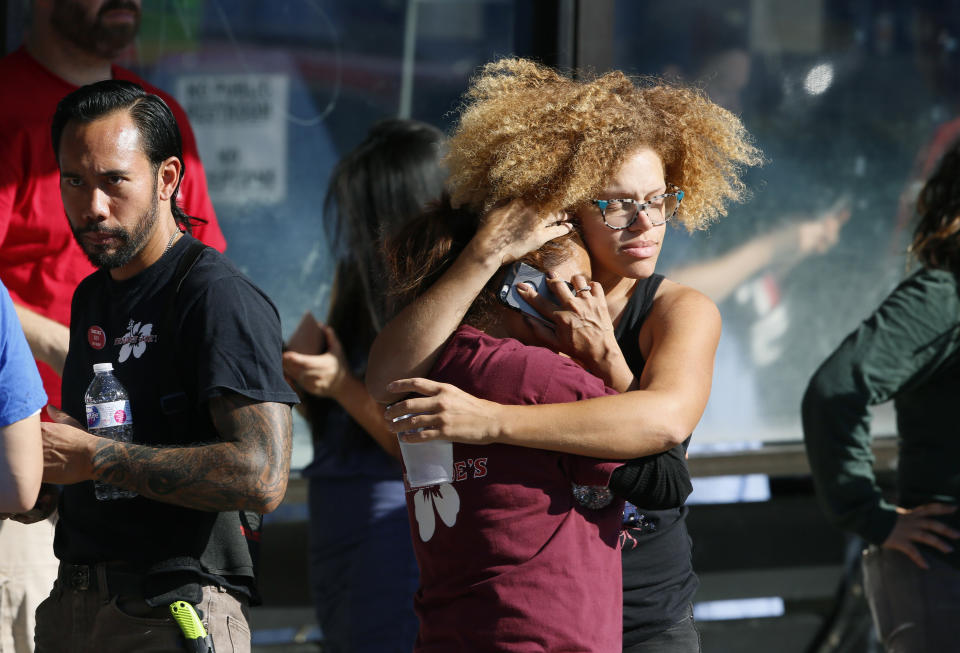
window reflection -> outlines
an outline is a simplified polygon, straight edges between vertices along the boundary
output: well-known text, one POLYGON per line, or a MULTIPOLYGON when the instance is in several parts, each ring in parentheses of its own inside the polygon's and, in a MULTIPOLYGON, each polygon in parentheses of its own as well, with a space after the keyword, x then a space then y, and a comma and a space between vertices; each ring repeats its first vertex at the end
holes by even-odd
MULTIPOLYGON (((356 147, 372 123, 386 117, 404 115, 445 127, 474 69, 513 48, 515 3, 503 0, 452 2, 446 0, 333 2, 317 0, 169 0, 145 5, 138 48, 124 64, 175 95, 191 117, 218 217, 228 241, 228 255, 277 303, 287 336, 306 309, 325 316, 335 253, 325 238, 321 208, 328 178, 341 153, 356 147)), ((293 465, 298 468, 310 460, 309 434, 301 422, 297 429, 293 465)))
MULTIPOLYGON (((722 308, 724 328, 710 404, 698 431, 698 441, 800 438, 798 402, 815 367, 904 274, 906 246, 917 180, 960 129, 956 116, 958 9, 944 2, 893 3, 878 1, 803 0, 799 1, 721 0, 706 5, 692 0, 640 2, 618 1, 615 21, 622 25, 645 25, 640 39, 629 30, 615 30, 615 66, 638 74, 664 75, 699 85, 712 99, 739 115, 767 157, 767 164, 747 176, 754 197, 704 233, 689 235, 675 230, 661 260, 661 271, 710 293, 722 308)), ((880 420, 874 432, 893 432, 893 422, 880 420)))

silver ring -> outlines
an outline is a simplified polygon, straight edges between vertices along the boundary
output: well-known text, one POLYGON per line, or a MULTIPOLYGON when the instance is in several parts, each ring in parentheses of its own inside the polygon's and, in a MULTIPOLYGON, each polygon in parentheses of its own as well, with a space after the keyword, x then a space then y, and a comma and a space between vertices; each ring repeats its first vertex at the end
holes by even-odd
POLYGON ((590 286, 578 289, 575 291, 575 295, 579 295, 579 293, 591 291, 591 287, 588 287, 590 286))

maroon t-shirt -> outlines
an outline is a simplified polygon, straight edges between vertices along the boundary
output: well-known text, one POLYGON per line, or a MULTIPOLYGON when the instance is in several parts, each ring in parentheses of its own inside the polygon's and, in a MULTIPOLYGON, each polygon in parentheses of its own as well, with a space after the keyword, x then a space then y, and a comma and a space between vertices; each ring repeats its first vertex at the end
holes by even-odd
MULTIPOLYGON (((415 552, 420 568, 420 587, 414 600, 420 623, 416 652, 487 651, 566 651, 607 653, 621 650, 622 596, 621 565, 618 541, 624 502, 615 499, 611 505, 599 510, 583 508, 573 498, 572 485, 607 485, 612 471, 622 463, 509 445, 469 445, 453 444, 455 482, 407 493, 415 552)), ((494 338, 463 325, 452 337, 430 375, 432 379, 454 385, 474 395, 503 404, 537 404, 569 402, 616 393, 568 359, 542 348, 527 346, 515 340, 494 338)))

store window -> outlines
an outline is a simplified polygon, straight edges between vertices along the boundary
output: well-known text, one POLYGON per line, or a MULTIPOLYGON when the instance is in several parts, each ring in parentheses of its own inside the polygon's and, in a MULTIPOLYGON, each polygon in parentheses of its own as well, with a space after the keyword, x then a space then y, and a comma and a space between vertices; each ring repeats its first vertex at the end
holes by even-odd
MULTIPOLYGON (((765 155, 767 163, 745 175, 752 196, 705 232, 670 231, 659 271, 711 294, 722 310, 724 326, 711 402, 697 432, 697 442, 799 440, 799 404, 805 385, 817 365, 905 273, 913 201, 920 182, 960 128, 956 105, 960 89, 960 9, 946 0, 711 0, 565 0, 554 3, 505 0, 155 0, 144 3, 140 39, 123 63, 175 95, 191 116, 230 256, 277 302, 287 335, 305 310, 324 316, 334 253, 325 239, 321 208, 329 173, 341 154, 357 144, 373 121, 392 116, 414 117, 447 128, 473 71, 498 56, 539 54, 543 61, 675 78, 701 86, 713 99, 741 117, 765 155)), ((6 2, 6 50, 20 44, 25 3, 6 2)), ((294 466, 310 459, 307 428, 298 425, 294 466)), ((881 410, 874 431, 893 433, 889 410, 881 410)))
MULTIPOLYGON (((445 126, 474 69, 497 55, 512 50, 512 2, 407 2, 388 0, 357 2, 320 2, 308 0, 209 0, 167 3, 145 15, 139 66, 147 77, 172 91, 190 115, 208 175, 212 197, 229 243, 228 254, 276 301, 287 335, 305 310, 324 317, 335 252, 325 238, 321 209, 329 175, 340 156, 361 141, 373 121, 401 115, 445 126)), ((299 468, 311 459, 307 427, 298 422, 293 465, 299 468)))
MULTIPOLYGON (((799 405, 807 382, 817 366, 905 274, 913 205, 920 182, 960 128, 958 115, 960 10, 954 3, 932 0, 907 3, 878 0, 717 0, 707 3, 690 0, 651 1, 617 0, 611 36, 613 66, 640 75, 663 75, 699 85, 712 99, 739 115, 766 156, 766 164, 745 177, 753 197, 703 233, 669 232, 659 271, 699 287, 718 301, 725 322, 710 404, 697 432, 697 441, 800 439, 799 405)), ((895 432, 889 409, 879 409, 873 432, 895 432)))
MULTIPOLYGON (((175 96, 187 111, 196 135, 214 206, 228 242, 227 255, 273 299, 280 311, 285 335, 289 335, 306 309, 322 319, 325 313, 335 252, 324 236, 322 209, 328 176, 341 154, 357 145, 375 120, 401 115, 449 128, 460 97, 476 69, 491 59, 514 52, 515 33, 529 30, 530 12, 507 0, 359 0, 352 2, 329 0, 151 0, 143 3, 141 29, 135 48, 119 62, 175 96)), ((5 5, 7 51, 20 45, 27 6, 14 0, 5 5)), ((303 467, 310 459, 309 428, 298 420, 295 437, 293 467, 303 467)))

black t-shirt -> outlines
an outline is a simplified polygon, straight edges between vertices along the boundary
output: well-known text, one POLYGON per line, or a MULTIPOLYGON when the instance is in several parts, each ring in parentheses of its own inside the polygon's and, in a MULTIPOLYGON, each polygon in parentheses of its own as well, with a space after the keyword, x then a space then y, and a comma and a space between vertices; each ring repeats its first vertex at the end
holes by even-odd
MULTIPOLYGON (((691 543, 685 524, 686 507, 663 510, 651 510, 629 504, 626 505, 622 553, 624 614, 623 619, 624 634, 623 645, 627 647, 648 639, 688 616, 689 607, 699 582, 692 568, 691 543)), ((639 280, 616 328, 615 335, 630 369, 639 377, 646 362, 639 349, 639 331, 651 308, 656 293, 664 277, 656 274, 649 278, 639 280)))
MULTIPOLYGON (((70 345, 63 376, 63 409, 81 423, 85 422, 84 392, 93 377, 92 364, 109 362, 130 396, 135 442, 150 445, 188 445, 218 441, 206 403, 220 394, 235 393, 263 402, 296 403, 296 398, 283 378, 281 366, 281 331, 278 313, 271 300, 222 255, 211 248, 204 249, 170 303, 170 291, 178 262, 194 239, 185 235, 156 263, 129 280, 116 282, 102 269, 83 280, 75 292, 71 310, 70 345)), ((238 511, 216 513, 195 510, 141 497, 108 501, 96 501, 92 481, 64 487, 54 548, 61 561, 82 564, 104 561, 124 561, 146 571, 181 572, 192 570, 252 586, 253 562, 243 533, 247 525, 238 511)))

